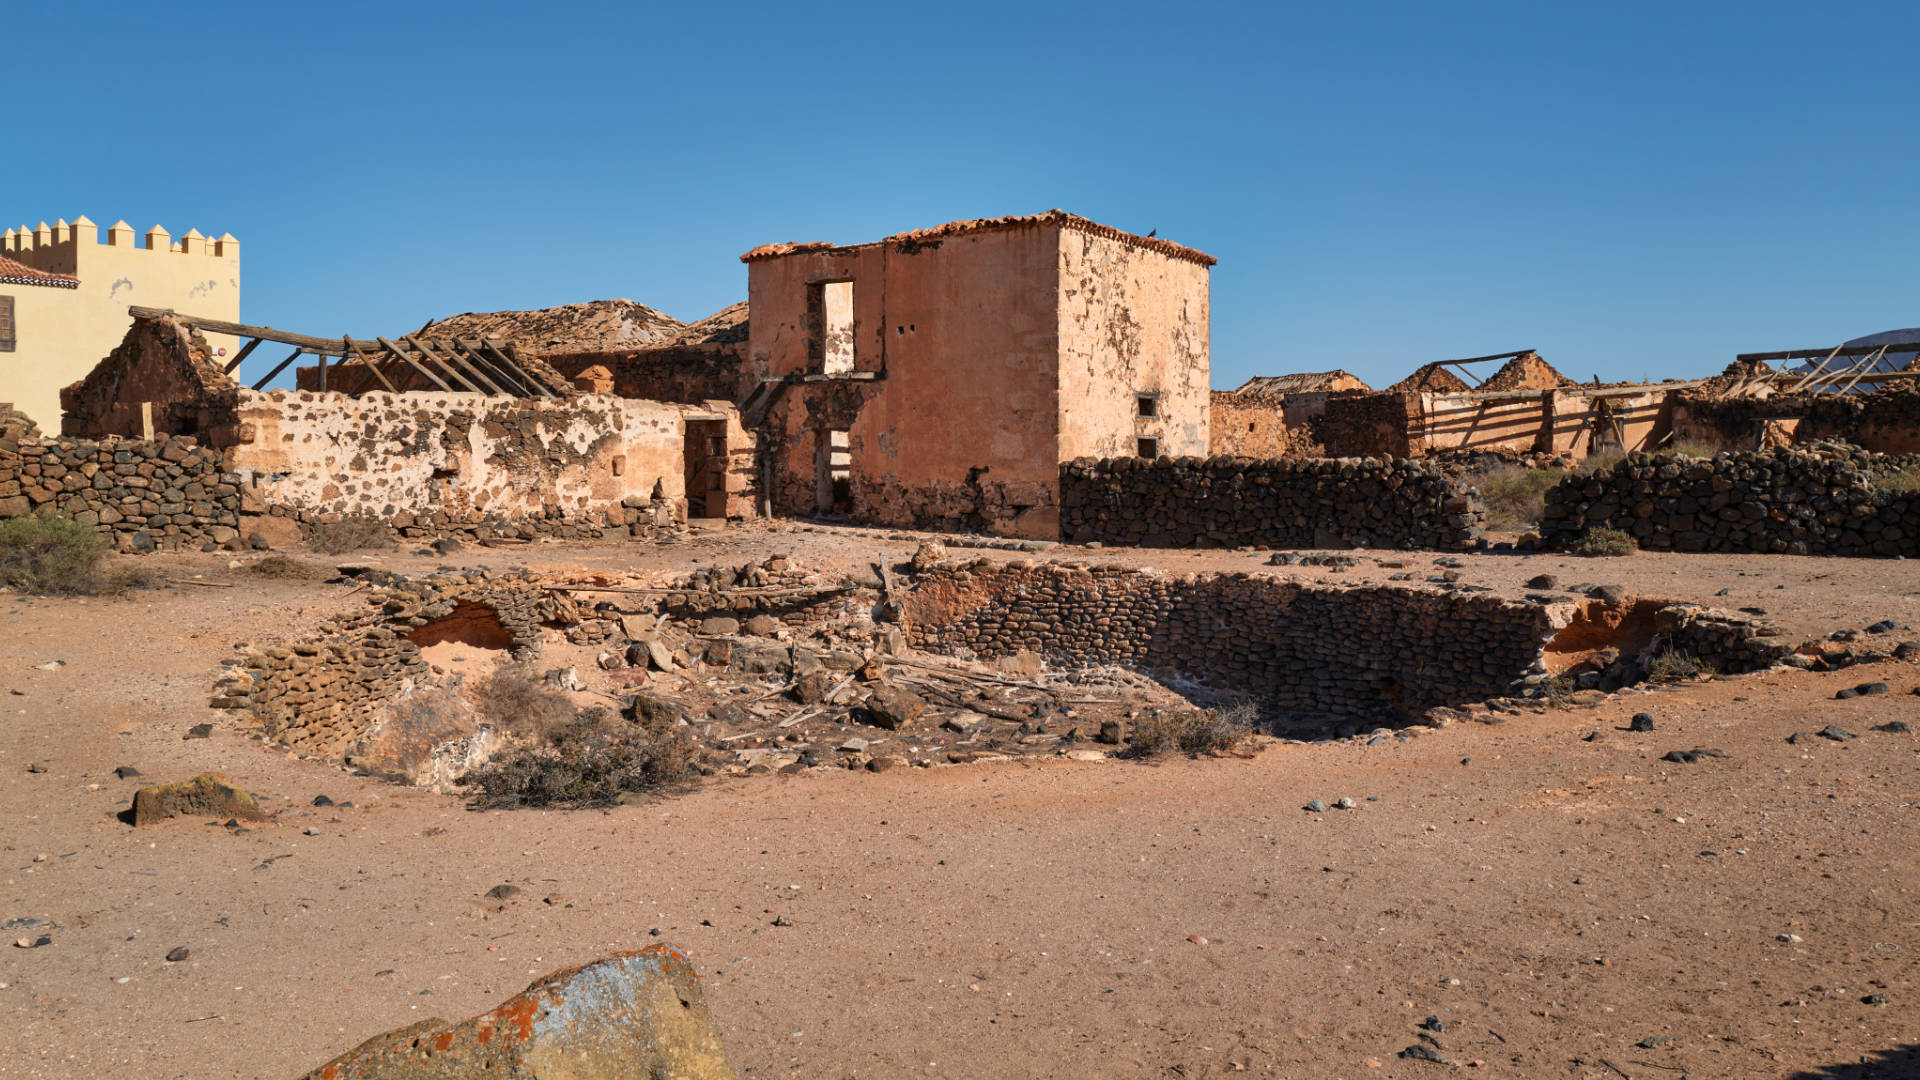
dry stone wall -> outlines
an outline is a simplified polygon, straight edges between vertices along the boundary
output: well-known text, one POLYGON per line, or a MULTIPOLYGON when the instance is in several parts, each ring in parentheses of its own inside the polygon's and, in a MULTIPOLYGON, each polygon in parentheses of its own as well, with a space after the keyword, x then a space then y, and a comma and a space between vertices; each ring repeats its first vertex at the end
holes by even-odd
POLYGON ((1260 459, 1218 458, 1078 459, 1061 466, 1061 537, 1068 541, 1162 547, 1367 547, 1466 551, 1478 545, 1484 533, 1485 510, 1458 481, 1421 462, 1404 459, 1260 459))
POLYGON ((1720 455, 1710 459, 1633 453, 1610 470, 1588 476, 1572 476, 1547 491, 1541 533, 1548 546, 1565 546, 1593 527, 1629 532, 1643 548, 1687 552, 1772 553, 1887 557, 1920 555, 1920 498, 1880 487, 1880 479, 1895 463, 1877 455, 1837 447, 1814 453, 1784 449, 1720 455))
POLYGON ((1252 575, 1166 575, 1123 568, 981 561, 944 564, 919 576, 905 610, 909 642, 919 647, 994 657, 1030 650, 1066 664, 1123 665, 1176 685, 1184 681, 1254 697, 1269 714, 1367 719, 1404 717, 1437 706, 1512 694, 1545 672, 1540 661, 1544 645, 1564 623, 1548 605, 1509 602, 1496 597, 1388 587, 1321 588, 1252 575))
POLYGON ((226 470, 221 454, 184 437, 152 441, 110 438, 100 441, 28 437, 13 443, 14 450, 0 448, 0 519, 40 511, 61 513, 117 538, 124 549, 137 550, 227 542, 239 536, 242 478, 226 470))

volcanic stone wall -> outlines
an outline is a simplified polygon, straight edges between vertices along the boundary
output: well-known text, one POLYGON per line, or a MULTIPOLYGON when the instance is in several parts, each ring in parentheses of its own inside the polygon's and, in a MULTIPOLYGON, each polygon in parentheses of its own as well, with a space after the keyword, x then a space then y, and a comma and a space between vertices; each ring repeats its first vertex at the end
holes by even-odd
POLYGON ((905 605, 909 642, 926 649, 1001 656, 1028 649, 1063 663, 1123 665, 1172 682, 1183 680, 1255 697, 1268 713, 1382 719, 1407 716, 1438 705, 1484 700, 1518 691, 1528 677, 1540 674, 1542 647, 1558 630, 1547 605, 1508 602, 1486 594, 1464 595, 1391 587, 1322 588, 1251 575, 1163 575, 1124 568, 980 561, 946 563, 921 575, 905 605))
POLYGON ((1364 547, 1463 550, 1475 547, 1483 535, 1486 511, 1457 481, 1422 462, 1404 459, 1270 459, 1214 458, 1078 459, 1061 466, 1061 537, 1069 541, 1162 547, 1364 547))
POLYGON ((323 625, 317 634, 294 644, 258 646, 230 665, 226 676, 216 687, 211 706, 240 711, 259 724, 264 733, 306 757, 347 758, 368 732, 371 714, 400 695, 437 681, 421 654, 420 643, 492 637, 519 659, 538 655, 543 623, 581 621, 569 602, 534 583, 525 571, 504 576, 478 569, 415 580, 388 577, 363 594, 366 604, 323 625))
POLYGON ((1835 450, 1812 453, 1783 449, 1716 456, 1712 459, 1632 454, 1610 470, 1589 476, 1572 476, 1547 491, 1541 534, 1550 546, 1566 546, 1590 528, 1612 528, 1630 533, 1643 548, 1689 552, 1775 553, 1857 556, 1911 556, 1920 553, 1920 499, 1880 487, 1878 478, 1890 469, 1888 460, 1862 451, 1835 450))
POLYGON ((37 438, 20 439, 13 450, 0 449, 0 519, 42 510, 59 512, 120 539, 123 548, 138 550, 229 541, 238 535, 242 497, 241 477, 225 471, 221 455, 185 436, 151 441, 110 438, 101 441, 37 438))

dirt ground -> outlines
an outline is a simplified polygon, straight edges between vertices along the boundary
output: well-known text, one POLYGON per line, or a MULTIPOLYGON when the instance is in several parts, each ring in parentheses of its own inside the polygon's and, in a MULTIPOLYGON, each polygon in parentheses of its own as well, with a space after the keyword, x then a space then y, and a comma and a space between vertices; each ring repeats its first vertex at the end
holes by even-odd
MULTIPOLYGON (((292 1077, 376 1033, 432 1016, 460 1019, 490 1007, 549 970, 667 939, 691 953, 735 1063, 754 1077, 1429 1077, 1920 1077, 1920 736, 1871 730, 1896 718, 1920 727, 1920 664, 1892 662, 1835 673, 1752 674, 1490 724, 1462 723, 1411 740, 1278 745, 1249 760, 1013 761, 925 769, 717 778, 691 794, 613 810, 470 812, 459 798, 394 787, 264 747, 206 705, 218 666, 239 644, 300 632, 351 602, 342 584, 258 578, 221 555, 155 555, 140 562, 179 583, 104 601, 0 597, 0 840, 7 882, 0 910, 0 1076, 292 1077), (186 819, 136 831, 118 819, 139 783, 183 778, 219 769, 259 794, 280 820, 241 833, 186 819), (1878 679, 1892 694, 1834 701, 1835 690, 1878 679), (1659 760, 1669 749, 1725 750, 1690 766, 1659 760), (1833 723, 1858 739, 1785 741, 1833 723), (1345 796, 1356 809, 1307 813, 1303 804, 1345 796), (525 890, 504 904, 482 895, 503 882, 525 890), (1651 734, 1624 730, 1640 710, 1657 718, 1651 734), (1451 1065, 1397 1056, 1425 1045, 1451 1065)), ((1765 611, 1799 640, 1888 619, 1920 627, 1920 563, 1648 554, 1614 561, 1492 554, 1462 557, 1463 580, 1516 593, 1533 574, 1765 611)), ((378 563, 403 572, 447 564, 677 568, 785 552, 819 565, 907 557, 915 541, 841 532, 749 529, 669 545, 474 549, 449 557, 387 552, 378 563)), ((989 557, 1071 558, 1178 569, 1255 570, 1310 580, 1378 580, 1407 568, 1264 567, 1265 553, 1059 550, 989 557)), ((1428 573, 1437 555, 1366 552, 1428 573)))

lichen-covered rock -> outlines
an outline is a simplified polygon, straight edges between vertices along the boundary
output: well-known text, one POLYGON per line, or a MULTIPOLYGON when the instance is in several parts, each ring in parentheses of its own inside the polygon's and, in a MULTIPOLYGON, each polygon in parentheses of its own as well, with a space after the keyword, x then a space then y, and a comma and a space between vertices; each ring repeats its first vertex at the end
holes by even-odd
POLYGON ((455 1025, 432 1019, 380 1035, 302 1077, 309 1080, 611 1080, 618 1078, 671 1078, 675 1080, 733 1080, 736 1076, 707 1010, 697 977, 684 954, 664 943, 551 974, 493 1010, 455 1025))
POLYGON ((133 802, 133 823, 136 827, 149 826, 175 816, 187 815, 208 816, 258 821, 267 817, 251 794, 221 774, 208 772, 188 781, 143 787, 136 792, 133 802))

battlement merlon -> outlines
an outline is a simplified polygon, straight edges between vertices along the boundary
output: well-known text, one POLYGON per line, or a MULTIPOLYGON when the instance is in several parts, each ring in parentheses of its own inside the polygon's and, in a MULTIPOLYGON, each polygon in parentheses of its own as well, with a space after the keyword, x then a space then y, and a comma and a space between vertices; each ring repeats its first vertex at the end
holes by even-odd
POLYGON ((90 248, 107 247, 123 250, 143 250, 166 254, 237 260, 240 243, 228 232, 213 240, 191 228, 176 242, 165 228, 156 225, 147 231, 144 244, 139 242, 134 228, 122 219, 107 229, 103 239, 96 225, 83 214, 70 223, 63 219, 50 226, 42 220, 37 227, 20 226, 0 232, 0 253, 34 268, 55 273, 76 273, 90 248))

